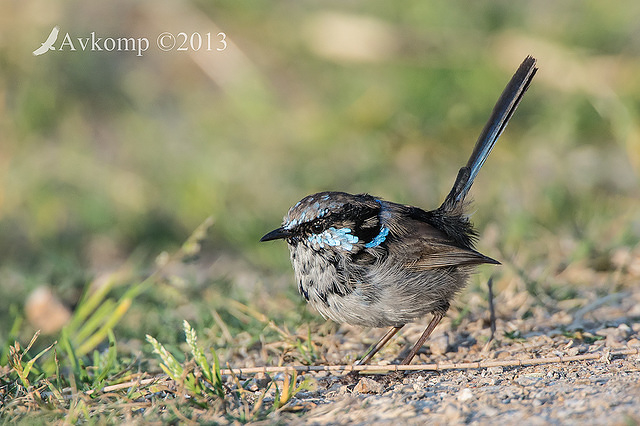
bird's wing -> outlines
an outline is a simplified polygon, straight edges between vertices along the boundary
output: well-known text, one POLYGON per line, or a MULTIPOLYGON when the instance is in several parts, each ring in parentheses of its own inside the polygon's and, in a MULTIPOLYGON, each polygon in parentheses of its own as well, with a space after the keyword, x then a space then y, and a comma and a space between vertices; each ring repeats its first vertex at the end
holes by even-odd
POLYGON ((389 242, 389 253, 398 255, 399 259, 406 267, 419 270, 454 266, 473 265, 485 263, 499 264, 500 263, 468 247, 462 247, 446 235, 440 230, 425 222, 410 219, 406 219, 394 226, 396 233, 392 232, 392 237, 389 242))
POLYGON ((42 54, 48 51, 50 47, 43 45, 41 46, 32 52, 34 56, 37 56, 42 54))
POLYGON ((59 26, 55 26, 52 30, 46 41, 44 43, 45 46, 47 46, 47 49, 56 41, 59 33, 59 26))
POLYGON ((474 265, 486 263, 495 264, 500 263, 474 250, 458 247, 454 245, 430 242, 423 244, 422 250, 415 252, 416 256, 412 259, 407 259, 404 264, 409 268, 421 270, 454 266, 474 265))

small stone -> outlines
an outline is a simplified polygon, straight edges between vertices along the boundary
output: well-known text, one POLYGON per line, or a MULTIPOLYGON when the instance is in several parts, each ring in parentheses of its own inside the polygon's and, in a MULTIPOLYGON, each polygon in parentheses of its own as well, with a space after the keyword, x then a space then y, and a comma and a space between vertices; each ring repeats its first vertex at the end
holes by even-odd
POLYGON ((499 414, 499 410, 496 409, 492 407, 486 407, 481 411, 481 415, 487 417, 491 418, 496 416, 499 414))
POLYGON ((258 387, 260 388, 264 388, 271 382, 271 378, 265 374, 263 373, 259 373, 255 375, 254 380, 258 387))
POLYGON ((640 346, 640 340, 636 339, 637 338, 632 338, 627 342, 627 346, 630 347, 636 347, 640 346))
POLYGON ((334 392, 338 393, 343 385, 342 385, 338 382, 337 382, 333 384, 327 389, 328 394, 329 393, 334 392))
POLYGON ((444 415, 447 421, 449 422, 453 422, 459 420, 461 417, 461 411, 456 407, 452 404, 447 404, 444 409, 444 415))
POLYGON ((629 337, 632 333, 632 330, 630 326, 629 328, 629 325, 623 323, 618 326, 617 330, 618 330, 620 336, 625 339, 629 337))
POLYGON ((382 393, 384 388, 382 384, 379 383, 372 379, 366 377, 361 379, 355 387, 353 392, 362 393, 382 393))
POLYGON ((474 396, 472 392, 469 388, 465 388, 458 392, 457 398, 459 402, 464 402, 468 401, 474 398, 474 396))
POLYGON ((515 379, 515 382, 519 385, 523 387, 529 386, 533 386, 539 382, 541 378, 536 376, 530 375, 524 375, 515 379))
POLYGON ((346 385, 341 385, 338 389, 337 394, 340 395, 347 395, 351 392, 349 392, 349 387, 346 385))
POLYGON ((622 340, 619 336, 612 334, 610 334, 606 336, 605 343, 607 347, 612 348, 621 348, 625 346, 622 340))
POLYGON ((569 356, 577 356, 580 351, 578 347, 573 347, 566 350, 566 355, 569 356))
POLYGON ((484 384, 488 386, 492 386, 496 385, 497 381, 495 378, 488 378, 487 380, 486 378, 484 384))
POLYGON ((497 367, 488 367, 487 369, 487 373, 490 374, 502 374, 504 370, 503 367, 499 366, 495 366, 497 367))
POLYGON ((615 333, 617 329, 612 327, 606 327, 608 328, 603 328, 596 331, 595 334, 601 336, 605 337, 608 335, 615 333))
POLYGON ((30 293, 25 303, 25 309, 26 317, 34 328, 40 330, 45 334, 53 334, 60 330, 71 318, 71 312, 58 298, 48 286, 40 286, 30 293))
POLYGON ((431 352, 435 355, 442 355, 446 353, 449 347, 449 337, 447 333, 434 336, 430 339, 429 345, 431 352))

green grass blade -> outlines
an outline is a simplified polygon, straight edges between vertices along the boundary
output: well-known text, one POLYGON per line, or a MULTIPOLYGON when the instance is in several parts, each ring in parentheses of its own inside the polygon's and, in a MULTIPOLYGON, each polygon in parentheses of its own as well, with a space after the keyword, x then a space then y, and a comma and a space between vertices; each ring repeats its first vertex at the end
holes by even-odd
MULTIPOLYGON (((116 281, 115 278, 110 278, 94 292, 87 297, 82 299, 74 313, 72 318, 67 327, 70 332, 75 335, 75 333, 85 321, 100 304, 102 302, 106 299, 108 293, 112 288, 116 281)), ((91 290, 91 285, 87 285, 87 295, 91 290)))
POLYGON ((57 344, 57 341, 56 341, 46 348, 44 349, 28 362, 26 364, 24 368, 24 372, 25 376, 28 376, 31 369, 36 361, 47 352, 57 344))
POLYGON ((213 383, 212 371, 206 358, 202 350, 198 347, 197 342, 197 335, 195 331, 185 319, 183 325, 185 333, 186 341, 191 350, 191 352, 197 365, 201 368, 202 372, 205 377, 205 379, 211 383, 213 383))
POLYGON ((159 356, 163 363, 160 365, 167 374, 171 376, 174 380, 178 380, 181 376, 184 370, 180 364, 171 353, 166 350, 163 345, 159 343, 156 339, 149 335, 146 335, 146 339, 152 346, 155 353, 159 356))
POLYGON ((76 345, 78 345, 88 339, 106 320, 114 311, 115 301, 111 299, 105 299, 103 302, 94 313, 90 315, 84 323, 79 326, 79 330, 74 334, 73 340, 76 345))
POLYGON ((107 377, 116 363, 117 351, 117 345, 115 336, 112 330, 108 330, 109 348, 104 365, 100 367, 99 371, 94 380, 94 388, 100 385, 107 377))

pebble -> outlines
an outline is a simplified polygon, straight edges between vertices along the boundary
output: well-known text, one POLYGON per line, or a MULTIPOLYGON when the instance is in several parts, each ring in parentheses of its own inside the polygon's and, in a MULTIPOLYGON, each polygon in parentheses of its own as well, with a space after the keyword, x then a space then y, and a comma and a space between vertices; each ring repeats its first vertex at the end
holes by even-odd
POLYGON ((623 323, 618 326, 618 330, 619 334, 623 339, 627 339, 631 335, 633 331, 630 326, 624 323, 623 323))
POLYGON ((255 384, 260 388, 264 388, 271 382, 271 378, 265 374, 263 373, 259 373, 255 375, 254 380, 255 384))
POLYGON ((53 334, 59 331, 71 318, 71 312, 60 300, 50 287, 46 286, 40 286, 31 292, 25 303, 25 309, 26 317, 34 328, 40 330, 45 334, 53 334))
MULTIPOLYGON (((315 408, 305 413, 305 422, 316 424, 346 423, 363 424, 384 424, 409 422, 413 424, 519 424, 636 424, 640 419, 640 407, 637 397, 640 393, 640 354, 613 356, 609 365, 603 359, 525 366, 498 366, 480 369, 409 372, 403 374, 401 379, 368 377, 339 388, 342 392, 328 392, 328 397, 315 408)), ((631 315, 622 316, 619 309, 599 309, 598 316, 589 314, 584 321, 584 330, 572 332, 570 338, 555 329, 557 325, 543 309, 539 312, 532 308, 533 316, 525 318, 516 317, 509 323, 498 321, 498 327, 503 330, 522 330, 522 339, 505 338, 499 331, 488 352, 482 352, 482 345, 460 343, 470 341, 466 335, 444 328, 436 339, 430 343, 432 353, 424 357, 425 363, 451 363, 540 358, 586 354, 614 354, 618 345, 627 348, 640 348, 640 322, 631 315), (597 330, 602 324, 615 325, 597 330), (602 336, 601 340, 594 341, 594 336, 602 336), (458 348, 452 352, 448 345, 458 348)), ((473 338, 483 342, 482 330, 472 332, 473 338)), ((298 414, 291 413, 290 422, 299 422, 298 414)), ((595 296, 588 294, 583 300, 592 300, 595 296)), ((337 390, 334 382, 329 390, 337 390)), ((633 305, 630 301, 626 305, 630 310, 633 305)))
POLYGON ((578 355, 580 351, 578 347, 573 347, 566 350, 566 355, 569 356, 574 356, 578 355))
POLYGON ((468 388, 464 388, 459 393, 458 391, 457 400, 461 402, 465 402, 470 400, 474 398, 472 391, 468 388))
POLYGON ((497 367, 489 367, 486 369, 486 373, 489 375, 502 374, 504 370, 504 368, 500 366, 495 366, 497 367))
POLYGON ((447 333, 443 333, 445 334, 441 334, 431 337, 429 345, 431 352, 435 355, 444 355, 447 351, 449 347, 449 337, 447 333))
POLYGON ((461 411, 454 405, 452 404, 447 404, 444 408, 444 414, 443 412, 445 419, 449 422, 453 422, 461 419, 462 415, 461 411))
POLYGON ((372 379, 364 377, 366 378, 361 378, 357 385, 355 386, 354 391, 355 392, 363 394, 368 394, 372 393, 377 394, 382 393, 384 389, 383 385, 372 379))

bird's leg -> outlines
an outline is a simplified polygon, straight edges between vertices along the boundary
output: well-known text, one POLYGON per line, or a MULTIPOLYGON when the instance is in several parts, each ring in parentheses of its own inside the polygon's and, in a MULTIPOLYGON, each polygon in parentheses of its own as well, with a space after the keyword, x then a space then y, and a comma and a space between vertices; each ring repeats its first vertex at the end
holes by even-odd
POLYGON ((401 365, 406 365, 410 364, 412 360, 423 345, 424 343, 442 319, 444 317, 444 313, 438 313, 433 313, 433 317, 431 321, 406 358, 401 362, 401 365))
POLYGON ((387 331, 383 337, 375 344, 370 347, 365 354, 361 359, 357 361, 355 365, 363 365, 367 364, 376 353, 385 346, 388 342, 404 325, 401 326, 393 327, 387 331))

